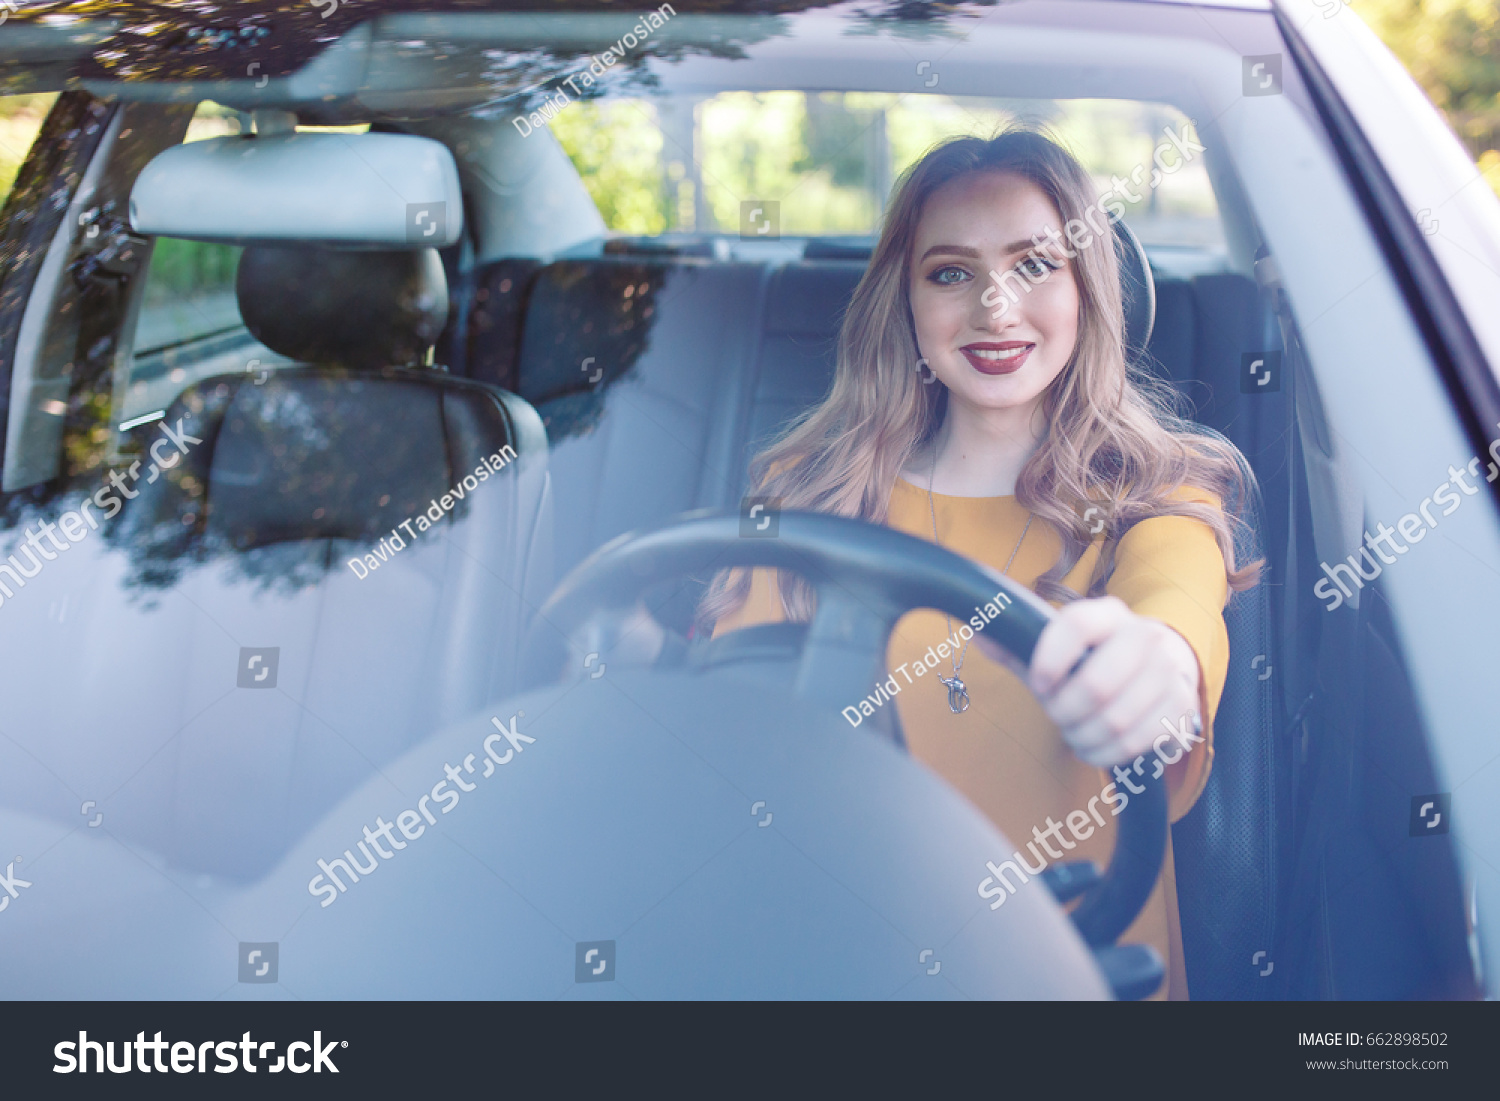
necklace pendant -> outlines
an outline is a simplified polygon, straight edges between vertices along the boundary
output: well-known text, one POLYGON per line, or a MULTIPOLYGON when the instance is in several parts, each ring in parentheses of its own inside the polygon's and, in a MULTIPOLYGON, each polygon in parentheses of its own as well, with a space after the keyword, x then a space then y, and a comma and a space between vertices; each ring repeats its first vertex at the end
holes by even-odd
POLYGON ((948 704, 952 712, 956 714, 962 713, 968 709, 970 701, 964 682, 956 674, 951 678, 947 678, 940 675, 939 679, 948 687, 948 704))

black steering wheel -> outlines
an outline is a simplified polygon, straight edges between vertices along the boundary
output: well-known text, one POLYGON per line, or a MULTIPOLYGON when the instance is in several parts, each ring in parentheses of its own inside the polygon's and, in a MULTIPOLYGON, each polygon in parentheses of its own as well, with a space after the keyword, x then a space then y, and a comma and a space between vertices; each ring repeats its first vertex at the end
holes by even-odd
MULTIPOLYGON (((1004 593, 1012 603, 986 627, 986 636, 1023 665, 1029 664, 1039 636, 1054 614, 1052 608, 1011 579, 932 543, 880 525, 812 512, 781 512, 773 537, 762 536, 736 513, 688 513, 656 529, 624 535, 600 548, 565 578, 540 611, 527 639, 525 676, 532 684, 551 679, 567 662, 565 638, 602 611, 630 609, 657 583, 688 575, 704 577, 729 567, 773 567, 803 576, 816 593, 816 609, 798 657, 793 693, 835 716, 851 700, 862 699, 884 674, 888 640, 899 618, 915 608, 933 608, 966 623, 974 608, 1004 593)), ((1063 865, 1043 875, 1062 902, 1081 894, 1066 883, 1089 883, 1071 917, 1086 942, 1095 947, 1112 944, 1136 917, 1152 891, 1161 866, 1167 833, 1167 801, 1162 781, 1141 777, 1146 792, 1132 794, 1120 817, 1116 845, 1108 869, 1098 878, 1063 865)))

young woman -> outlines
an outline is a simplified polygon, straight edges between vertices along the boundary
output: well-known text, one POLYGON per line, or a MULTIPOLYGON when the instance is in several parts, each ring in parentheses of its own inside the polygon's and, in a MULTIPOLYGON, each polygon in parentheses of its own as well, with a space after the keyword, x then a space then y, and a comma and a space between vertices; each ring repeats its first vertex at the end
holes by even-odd
MULTIPOLYGON (((1211 724, 1230 658, 1222 612, 1230 592, 1255 584, 1259 563, 1235 564, 1236 519, 1223 504, 1247 500, 1251 475, 1234 446, 1171 415, 1165 394, 1126 367, 1121 286, 1112 228, 1087 173, 1061 146, 1034 130, 1010 129, 989 140, 958 138, 936 147, 901 178, 869 267, 844 318, 830 396, 755 459, 751 472, 757 495, 782 498, 782 506, 858 517, 918 535, 1001 571, 1060 608, 1044 632, 1024 681, 1008 671, 982 630, 894 698, 909 749, 991 816, 1029 863, 1085 859, 1107 864, 1116 835, 1112 815, 1097 813, 1111 766, 1152 756, 1165 728, 1187 732, 1164 747, 1173 822, 1188 811, 1206 783, 1212 757, 1211 724), (1055 826, 1084 811, 1072 832, 1055 826)), ((800 579, 765 569, 721 574, 705 599, 701 615, 718 633, 756 623, 810 618, 812 593, 800 579)), ((1158 887, 1123 941, 1153 944, 1168 966, 1160 996, 1186 996, 1170 844, 1158 887)), ((887 652, 890 670, 912 665, 958 626, 939 613, 921 609, 900 620, 887 652)))

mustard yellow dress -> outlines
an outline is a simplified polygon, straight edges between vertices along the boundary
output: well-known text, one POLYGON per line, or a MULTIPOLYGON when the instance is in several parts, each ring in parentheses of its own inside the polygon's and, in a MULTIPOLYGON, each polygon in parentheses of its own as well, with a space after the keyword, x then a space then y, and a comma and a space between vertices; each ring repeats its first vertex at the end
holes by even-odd
MULTIPOLYGON (((897 672, 895 703, 911 754, 943 777, 991 819, 1024 855, 1035 830, 1087 807, 1115 777, 1076 759, 1024 683, 971 644, 960 668, 972 705, 960 715, 951 712, 939 675, 952 676, 951 659, 941 658, 938 669, 906 678, 897 672)), ((1228 638, 1222 612, 1229 594, 1224 561, 1210 527, 1189 517, 1163 516, 1139 522, 1121 538, 1107 589, 1138 614, 1160 620, 1181 634, 1199 658, 1203 738, 1167 770, 1172 822, 1187 814, 1207 780, 1212 762, 1212 720, 1228 671, 1228 638)), ((931 495, 941 546, 1002 571, 1021 537, 1029 512, 1014 497, 963 497, 931 495)), ((1153 944, 1167 964, 1167 976, 1156 997, 1187 998, 1170 839, 1162 874, 1147 904, 1120 942, 1153 944)), ((887 651, 888 672, 914 663, 961 625, 925 608, 908 613, 897 624, 887 651)), ((785 618, 772 569, 755 569, 746 603, 717 621, 713 634, 785 618)), ((1049 523, 1035 521, 1015 554, 1008 576, 1029 588, 1060 555, 1061 541, 1049 523)), ((898 478, 891 495, 887 526, 932 541, 927 491, 898 478)), ((1062 854, 1062 860, 1090 859, 1104 867, 1114 847, 1114 816, 1104 813, 1105 824, 1084 841, 1063 832, 1077 847, 1062 854)), ((1063 580, 1075 592, 1084 592, 1103 544, 1101 535, 1063 580)), ((1219 505, 1211 495, 1184 487, 1178 497, 1219 505)), ((986 871, 976 867, 976 888, 986 871)), ((1012 854, 995 853, 997 865, 1012 854)))

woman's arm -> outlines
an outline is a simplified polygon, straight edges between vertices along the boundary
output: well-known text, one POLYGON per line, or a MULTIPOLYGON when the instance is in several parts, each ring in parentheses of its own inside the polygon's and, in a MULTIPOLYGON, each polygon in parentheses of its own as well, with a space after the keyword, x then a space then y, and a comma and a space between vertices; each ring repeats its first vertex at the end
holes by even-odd
POLYGON ((1040 638, 1030 671, 1019 670, 1080 760, 1105 768, 1153 753, 1169 730, 1178 733, 1171 743, 1192 748, 1167 767, 1173 821, 1187 812, 1206 782, 1212 759, 1212 719, 1227 675, 1228 641, 1222 610, 1229 593, 1224 562, 1211 528, 1193 518, 1166 515, 1138 523, 1120 541, 1106 599, 1077 601, 1064 607, 1040 638), (1073 667, 1092 647, 1095 652, 1074 672, 1073 667), (1195 736, 1195 717, 1203 729, 1195 736))

